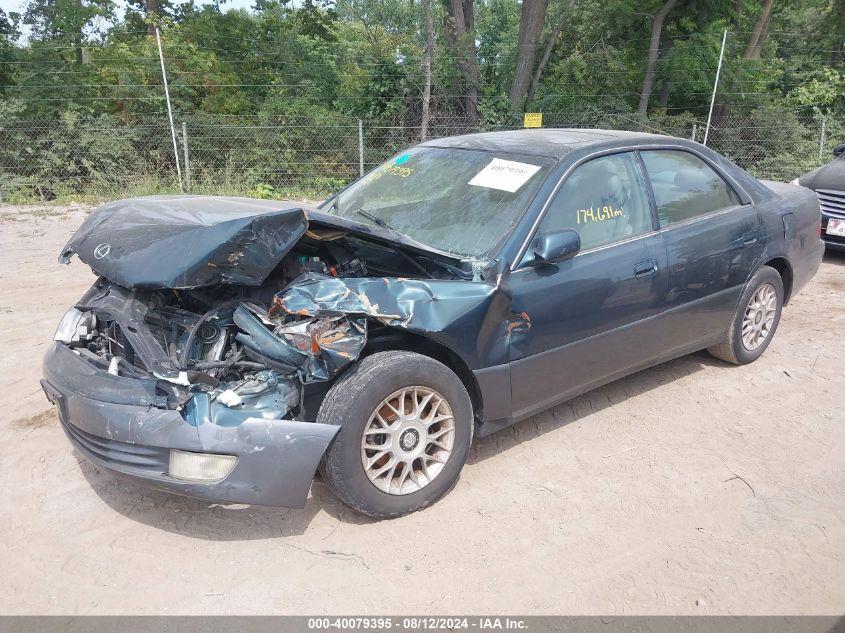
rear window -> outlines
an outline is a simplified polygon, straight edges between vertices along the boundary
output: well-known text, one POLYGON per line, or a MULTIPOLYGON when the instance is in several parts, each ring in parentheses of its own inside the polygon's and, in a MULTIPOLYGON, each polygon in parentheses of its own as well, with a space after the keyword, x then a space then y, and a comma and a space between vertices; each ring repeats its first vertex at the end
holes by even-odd
POLYGON ((741 201, 733 188, 715 171, 701 159, 692 153, 676 150, 654 150, 640 152, 654 193, 661 227, 686 221, 696 217, 738 205, 741 201))

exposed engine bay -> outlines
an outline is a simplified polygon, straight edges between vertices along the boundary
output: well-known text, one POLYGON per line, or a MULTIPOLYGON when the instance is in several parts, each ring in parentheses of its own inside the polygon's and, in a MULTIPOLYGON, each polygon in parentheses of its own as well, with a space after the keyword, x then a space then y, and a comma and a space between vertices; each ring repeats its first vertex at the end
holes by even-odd
MULTIPOLYGON (((356 314, 340 310, 317 315, 286 307, 285 289, 303 281, 317 282, 384 275, 452 279, 467 274, 451 265, 334 230, 316 228, 308 231, 259 286, 221 284, 191 289, 128 289, 102 277, 63 319, 56 338, 100 368, 116 376, 157 380, 155 392, 161 395, 155 406, 179 410, 187 422, 198 425, 208 422, 223 426, 237 426, 249 418, 277 419, 286 416, 313 421, 317 410, 306 407, 306 396, 323 392, 327 382, 360 356, 367 341, 369 317, 379 317, 378 306, 361 305, 356 314)), ((389 316, 373 322, 377 328, 390 320, 389 316)))

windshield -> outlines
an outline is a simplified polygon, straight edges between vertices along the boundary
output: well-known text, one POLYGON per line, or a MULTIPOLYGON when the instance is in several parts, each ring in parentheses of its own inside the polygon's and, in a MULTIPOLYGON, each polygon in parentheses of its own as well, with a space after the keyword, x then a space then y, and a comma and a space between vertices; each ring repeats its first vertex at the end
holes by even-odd
POLYGON ((351 220, 378 225, 394 230, 426 246, 463 257, 480 257, 492 251, 513 227, 553 162, 548 158, 471 150, 416 147, 390 160, 351 186, 325 205, 325 210, 351 220))

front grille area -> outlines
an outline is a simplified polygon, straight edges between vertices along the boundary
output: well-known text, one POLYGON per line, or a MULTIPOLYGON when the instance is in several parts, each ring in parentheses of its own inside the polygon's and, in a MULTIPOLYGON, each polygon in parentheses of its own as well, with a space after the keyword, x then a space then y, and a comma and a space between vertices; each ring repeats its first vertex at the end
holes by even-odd
POLYGON ((99 459, 115 466, 117 470, 133 470, 142 471, 149 474, 158 475, 168 471, 169 449, 145 446, 102 438, 83 431, 62 418, 61 423, 65 430, 72 440, 88 453, 99 459))
POLYGON ((834 217, 845 219, 845 191, 837 190, 818 189, 816 192, 819 199, 821 211, 834 217))

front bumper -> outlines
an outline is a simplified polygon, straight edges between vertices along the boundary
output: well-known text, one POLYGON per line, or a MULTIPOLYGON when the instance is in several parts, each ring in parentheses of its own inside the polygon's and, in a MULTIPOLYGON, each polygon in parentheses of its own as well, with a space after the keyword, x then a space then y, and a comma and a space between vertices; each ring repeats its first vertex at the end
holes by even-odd
POLYGON ((319 460, 338 431, 340 426, 288 420, 250 418, 237 427, 223 427, 209 423, 192 426, 177 411, 161 408, 161 397, 155 394, 155 381, 114 376, 93 366, 61 343, 53 343, 44 358, 42 385, 49 400, 56 404, 61 424, 77 451, 95 466, 159 490, 219 502, 303 508, 319 460), (168 474, 170 449, 232 455, 239 457, 235 467, 225 479, 216 483, 199 483, 175 479, 168 474))

